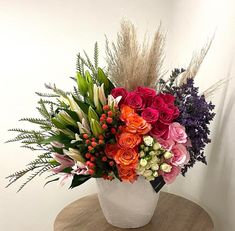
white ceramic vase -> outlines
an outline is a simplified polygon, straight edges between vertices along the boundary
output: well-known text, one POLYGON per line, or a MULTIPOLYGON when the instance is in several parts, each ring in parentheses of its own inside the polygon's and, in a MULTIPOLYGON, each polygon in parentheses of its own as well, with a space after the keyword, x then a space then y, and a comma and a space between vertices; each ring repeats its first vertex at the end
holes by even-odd
POLYGON ((101 208, 106 219, 108 223, 114 226, 121 228, 136 228, 141 227, 149 223, 153 215, 159 198, 159 194, 154 191, 150 183, 143 178, 144 177, 139 177, 138 180, 133 183, 125 182, 121 182, 117 179, 112 181, 104 180, 101 178, 96 179, 98 187, 98 196, 101 208))

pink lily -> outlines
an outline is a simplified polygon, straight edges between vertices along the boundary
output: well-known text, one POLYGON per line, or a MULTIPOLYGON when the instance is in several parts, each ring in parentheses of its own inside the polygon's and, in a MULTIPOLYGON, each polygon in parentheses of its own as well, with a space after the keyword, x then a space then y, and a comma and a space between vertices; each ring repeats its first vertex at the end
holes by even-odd
POLYGON ((51 170, 56 174, 59 173, 65 169, 65 168, 73 166, 75 163, 74 161, 64 155, 56 153, 55 153, 52 155, 55 160, 62 165, 57 166, 51 170))

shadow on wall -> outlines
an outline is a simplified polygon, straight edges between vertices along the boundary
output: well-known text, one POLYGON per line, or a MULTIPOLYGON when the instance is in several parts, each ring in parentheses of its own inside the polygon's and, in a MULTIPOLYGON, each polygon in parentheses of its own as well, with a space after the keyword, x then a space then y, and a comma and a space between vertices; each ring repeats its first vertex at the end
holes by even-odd
POLYGON ((202 183, 199 198, 200 201, 209 208, 210 213, 212 216, 215 226, 215 231, 220 231, 224 230, 229 231, 235 230, 235 225, 233 220, 231 214, 234 214, 234 200, 230 200, 235 192, 233 187, 230 181, 233 175, 234 155, 233 157, 234 151, 232 150, 235 134, 232 133, 235 128, 235 79, 233 78, 227 82, 222 95, 220 102, 218 106, 218 111, 216 117, 216 126, 214 131, 213 142, 214 144, 211 150, 211 154, 208 160, 209 165, 205 174, 204 180, 202 183))

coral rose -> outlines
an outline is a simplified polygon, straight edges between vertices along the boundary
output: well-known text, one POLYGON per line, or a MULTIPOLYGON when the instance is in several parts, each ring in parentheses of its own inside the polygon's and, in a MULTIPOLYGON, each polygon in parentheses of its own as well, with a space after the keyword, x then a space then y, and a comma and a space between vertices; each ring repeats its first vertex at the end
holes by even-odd
POLYGON ((118 147, 117 144, 113 144, 107 143, 105 146, 105 150, 104 150, 106 155, 107 155, 108 158, 113 159, 115 155, 117 152, 118 147))
POLYGON ((134 114, 130 116, 126 119, 126 131, 133 133, 143 134, 141 135, 143 135, 148 133, 151 129, 151 124, 147 123, 147 121, 145 120, 140 116, 136 114, 134 114))
POLYGON ((115 162, 120 165, 124 166, 131 165, 133 167, 137 165, 138 161, 138 153, 133 149, 129 149, 131 148, 126 149, 120 148, 122 149, 119 149, 114 157, 115 162))
POLYGON ((137 134, 135 134, 127 132, 122 132, 124 133, 121 133, 118 139, 118 145, 119 143, 120 147, 125 148, 133 148, 138 145, 141 141, 141 137, 137 134))
POLYGON ((119 176, 122 181, 129 181, 133 183, 137 178, 137 174, 136 173, 135 168, 131 168, 128 166, 118 166, 118 172, 119 176))
POLYGON ((121 108, 121 114, 120 118, 123 122, 124 121, 131 115, 135 114, 135 113, 134 109, 126 105, 123 105, 121 108))

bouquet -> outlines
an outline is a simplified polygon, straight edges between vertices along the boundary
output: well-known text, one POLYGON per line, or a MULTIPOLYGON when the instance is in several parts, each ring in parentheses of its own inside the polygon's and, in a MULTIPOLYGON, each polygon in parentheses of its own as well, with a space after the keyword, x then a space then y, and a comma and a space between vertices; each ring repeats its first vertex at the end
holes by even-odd
POLYGON ((199 90, 194 84, 194 79, 211 43, 207 44, 199 53, 194 55, 187 69, 179 68, 174 69, 169 76, 163 74, 162 69, 165 36, 159 27, 150 46, 146 41, 141 47, 137 41, 135 28, 130 22, 124 21, 121 25, 121 30, 118 35, 117 42, 110 45, 106 39, 107 68, 98 67, 98 47, 96 42, 94 49, 94 63, 86 54, 77 56, 77 66, 76 77, 72 77, 76 84, 70 92, 66 92, 51 84, 44 85, 52 92, 48 93, 36 93, 40 98, 37 109, 41 116, 40 118, 23 118, 22 120, 39 125, 37 130, 17 129, 9 129, 19 133, 15 138, 8 142, 21 141, 22 147, 41 152, 36 159, 29 163, 27 167, 8 176, 9 182, 8 186, 30 172, 31 174, 18 190, 20 190, 30 181, 38 175, 49 173, 46 184, 57 180, 62 186, 68 180, 71 188, 78 186, 91 178, 102 178, 111 182, 114 178, 133 183, 141 176, 151 183, 155 190, 159 191, 163 185, 172 183, 180 173, 185 175, 188 169, 194 165, 197 160, 207 164, 204 152, 205 145, 210 142, 209 135, 210 131, 208 127, 215 114, 213 113, 214 105, 205 98, 214 90, 214 86, 203 94, 199 94, 199 90))

